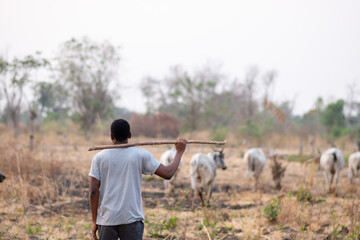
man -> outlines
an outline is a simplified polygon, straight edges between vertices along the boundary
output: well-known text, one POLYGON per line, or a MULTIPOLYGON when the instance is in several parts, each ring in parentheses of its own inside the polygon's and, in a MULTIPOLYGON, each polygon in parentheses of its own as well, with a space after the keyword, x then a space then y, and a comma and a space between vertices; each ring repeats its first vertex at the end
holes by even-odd
MULTIPOLYGON (((155 174, 167 180, 171 179, 175 173, 186 147, 186 140, 179 137, 175 145, 176 149, 176 155, 171 165, 165 166, 156 160, 151 153, 143 149, 135 147, 108 149, 101 151, 94 156, 89 174, 90 178, 90 206, 92 214, 92 231, 93 239, 98 240, 96 233, 98 231, 100 240, 115 240, 119 238, 122 240, 132 239, 142 239, 144 228, 144 216, 142 204, 141 193, 142 174, 148 175, 155 174)), ((131 137, 130 126, 128 122, 123 119, 116 119, 111 126, 111 139, 114 144, 126 144, 131 137)))

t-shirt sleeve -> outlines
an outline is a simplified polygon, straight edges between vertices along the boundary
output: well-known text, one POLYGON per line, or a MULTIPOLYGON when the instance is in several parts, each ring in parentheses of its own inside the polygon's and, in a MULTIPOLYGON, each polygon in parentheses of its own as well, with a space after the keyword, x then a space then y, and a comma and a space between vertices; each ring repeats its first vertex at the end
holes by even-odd
POLYGON ((100 161, 99 154, 97 154, 93 157, 91 167, 90 169, 89 176, 93 177, 100 181, 100 161))
POLYGON ((148 151, 144 151, 142 161, 142 173, 146 175, 150 175, 154 174, 154 173, 160 165, 160 162, 155 159, 153 155, 149 152, 148 151))

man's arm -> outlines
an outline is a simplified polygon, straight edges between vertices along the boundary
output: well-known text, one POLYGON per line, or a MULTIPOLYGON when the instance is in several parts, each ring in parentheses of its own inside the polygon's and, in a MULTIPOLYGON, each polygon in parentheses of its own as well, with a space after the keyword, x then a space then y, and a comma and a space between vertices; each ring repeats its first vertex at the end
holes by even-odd
POLYGON ((186 148, 186 146, 187 140, 183 138, 178 138, 177 141, 176 145, 175 143, 176 153, 174 159, 168 166, 161 164, 155 172, 155 174, 167 180, 169 180, 172 178, 176 171, 178 167, 182 156, 186 148))
POLYGON ((100 185, 100 181, 93 177, 90 177, 90 190, 89 197, 90 207, 92 215, 92 232, 93 238, 94 240, 98 240, 97 235, 96 237, 96 232, 98 228, 96 224, 97 213, 99 197, 100 191, 99 192, 100 185))

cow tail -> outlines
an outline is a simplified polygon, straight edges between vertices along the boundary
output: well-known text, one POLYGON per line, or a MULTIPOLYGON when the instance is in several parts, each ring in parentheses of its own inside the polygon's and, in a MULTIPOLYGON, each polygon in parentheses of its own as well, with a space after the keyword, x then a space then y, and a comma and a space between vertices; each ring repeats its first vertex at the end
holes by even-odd
POLYGON ((334 163, 335 162, 337 162, 337 157, 336 152, 333 152, 334 163))
POLYGON ((255 170, 255 162, 253 157, 251 156, 250 155, 250 159, 251 171, 254 172, 255 170))

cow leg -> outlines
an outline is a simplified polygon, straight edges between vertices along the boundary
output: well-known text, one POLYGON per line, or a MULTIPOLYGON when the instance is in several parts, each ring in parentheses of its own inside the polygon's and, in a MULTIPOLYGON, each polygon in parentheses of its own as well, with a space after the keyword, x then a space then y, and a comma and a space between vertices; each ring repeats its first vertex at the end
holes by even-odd
MULTIPOLYGON (((331 174, 330 183, 329 192, 332 192, 333 189, 332 189, 334 177, 334 174, 331 174)), ((335 181, 337 181, 336 179, 335 181)))
POLYGON ((173 178, 170 180, 169 179, 168 190, 169 194, 172 193, 173 193, 174 189, 174 182, 175 182, 173 178))
POLYGON ((358 174, 354 173, 354 172, 352 168, 350 168, 348 174, 349 179, 349 183, 352 184, 353 182, 354 175, 355 176, 358 174))
POLYGON ((326 189, 329 189, 329 184, 330 178, 329 180, 329 175, 328 171, 324 170, 326 171, 323 172, 325 180, 326 189))
POLYGON ((213 184, 209 184, 208 189, 208 195, 207 202, 207 206, 210 207, 210 200, 212 193, 212 188, 213 190, 212 185, 213 184))
POLYGON ((336 191, 336 189, 338 182, 340 171, 341 170, 337 170, 335 174, 335 182, 334 191, 336 191))
POLYGON ((164 188, 165 196, 168 196, 169 194, 169 181, 168 180, 164 180, 164 188))
POLYGON ((258 189, 258 185, 259 177, 257 173, 256 172, 255 179, 255 191, 259 190, 258 189))
POLYGON ((193 195, 192 199, 192 203, 191 210, 194 210, 194 206, 196 206, 194 204, 196 196, 197 193, 195 189, 190 190, 192 191, 192 197, 193 195))
POLYGON ((204 206, 205 204, 203 198, 202 192, 199 188, 197 191, 199 196, 201 200, 201 205, 204 206))
POLYGON ((197 175, 191 175, 191 187, 193 195, 192 200, 192 205, 191 209, 194 210, 195 205, 194 204, 198 189, 197 188, 197 175))

